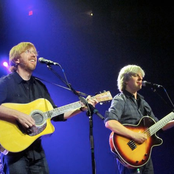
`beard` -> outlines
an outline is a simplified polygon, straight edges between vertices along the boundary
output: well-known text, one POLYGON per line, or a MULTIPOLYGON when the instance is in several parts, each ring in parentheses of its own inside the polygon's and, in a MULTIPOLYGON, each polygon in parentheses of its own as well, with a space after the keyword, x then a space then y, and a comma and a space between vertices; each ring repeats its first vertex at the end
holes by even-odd
POLYGON ((35 70, 36 66, 37 63, 32 63, 28 60, 26 60, 20 59, 20 64, 19 62, 18 66, 22 67, 20 68, 28 72, 31 72, 35 70))

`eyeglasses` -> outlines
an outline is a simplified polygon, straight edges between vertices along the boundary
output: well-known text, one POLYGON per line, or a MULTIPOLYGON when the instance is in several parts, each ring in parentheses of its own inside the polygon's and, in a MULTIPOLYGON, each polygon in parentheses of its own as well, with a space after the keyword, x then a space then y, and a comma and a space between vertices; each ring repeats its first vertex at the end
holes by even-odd
POLYGON ((34 54, 37 58, 38 54, 36 51, 27 50, 23 51, 27 54, 34 54))

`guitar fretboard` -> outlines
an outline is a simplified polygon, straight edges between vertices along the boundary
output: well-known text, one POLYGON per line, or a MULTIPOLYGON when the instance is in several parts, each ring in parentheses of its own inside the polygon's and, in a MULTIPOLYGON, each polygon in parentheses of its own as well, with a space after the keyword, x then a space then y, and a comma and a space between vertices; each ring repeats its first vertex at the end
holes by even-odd
POLYGON ((173 119, 174 119, 174 113, 172 112, 170 113, 156 123, 149 128, 150 137, 151 136, 153 135, 162 128, 170 121, 173 119))
POLYGON ((81 107, 81 103, 78 101, 67 105, 56 108, 50 111, 46 112, 47 116, 52 118, 56 116, 60 115, 68 111, 69 111, 80 108, 81 107))

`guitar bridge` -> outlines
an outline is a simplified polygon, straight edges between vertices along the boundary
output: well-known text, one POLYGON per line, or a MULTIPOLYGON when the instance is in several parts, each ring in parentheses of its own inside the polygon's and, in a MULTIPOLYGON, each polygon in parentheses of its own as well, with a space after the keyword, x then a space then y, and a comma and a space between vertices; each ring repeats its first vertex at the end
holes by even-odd
POLYGON ((133 150, 137 147, 134 141, 132 140, 131 140, 127 143, 129 147, 133 150))
POLYGON ((29 129, 28 135, 33 136, 34 136, 40 133, 46 128, 46 124, 43 125, 39 127, 33 127, 29 129))

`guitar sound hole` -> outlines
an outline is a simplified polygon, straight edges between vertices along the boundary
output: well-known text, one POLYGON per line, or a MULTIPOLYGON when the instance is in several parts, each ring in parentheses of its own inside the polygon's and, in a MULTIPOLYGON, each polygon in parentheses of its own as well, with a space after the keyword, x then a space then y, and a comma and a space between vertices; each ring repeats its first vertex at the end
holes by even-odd
POLYGON ((35 121, 36 125, 42 125, 44 122, 44 118, 42 114, 43 113, 38 112, 34 112, 32 115, 32 117, 35 121))

